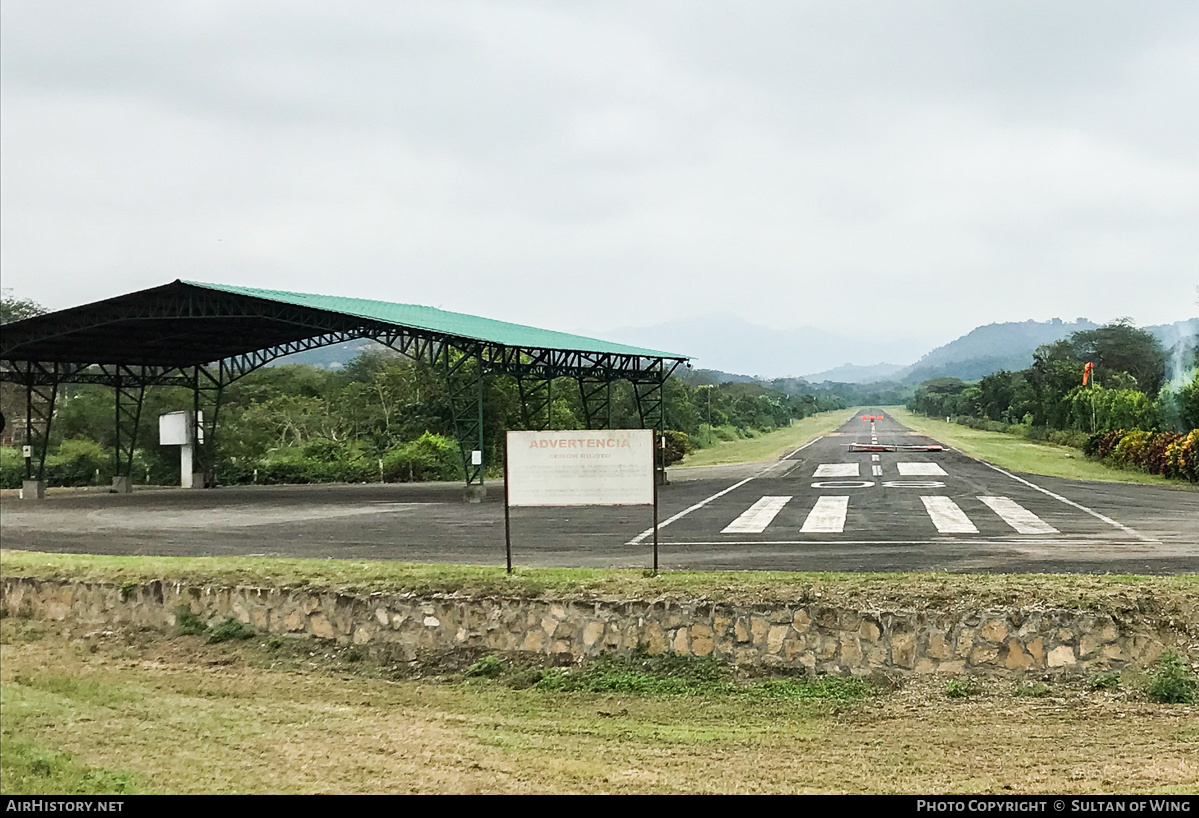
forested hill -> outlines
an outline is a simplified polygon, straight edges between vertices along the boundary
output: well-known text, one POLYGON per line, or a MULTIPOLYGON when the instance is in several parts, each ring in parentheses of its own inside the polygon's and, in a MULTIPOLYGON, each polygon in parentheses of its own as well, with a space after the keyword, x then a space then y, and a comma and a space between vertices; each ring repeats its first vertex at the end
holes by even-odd
POLYGON ((1096 329, 1098 325, 1084 318, 1071 323, 1054 319, 1048 322, 1035 321, 996 323, 976 328, 966 335, 929 352, 914 364, 893 376, 897 380, 915 384, 936 377, 955 377, 965 380, 974 380, 1001 369, 1019 370, 1031 365, 1034 350, 1039 346, 1063 339, 1075 332, 1096 329))
MULTIPOLYGON (((1069 323, 1054 319, 1048 322, 1033 321, 998 323, 979 327, 959 339, 931 351, 914 364, 891 377, 905 383, 914 384, 938 377, 953 377, 965 380, 976 380, 1000 370, 1019 371, 1031 365, 1036 347, 1063 339, 1075 332, 1097 329, 1098 325, 1084 318, 1069 323)), ((1199 318, 1144 328, 1158 339, 1167 351, 1199 334, 1199 318)))

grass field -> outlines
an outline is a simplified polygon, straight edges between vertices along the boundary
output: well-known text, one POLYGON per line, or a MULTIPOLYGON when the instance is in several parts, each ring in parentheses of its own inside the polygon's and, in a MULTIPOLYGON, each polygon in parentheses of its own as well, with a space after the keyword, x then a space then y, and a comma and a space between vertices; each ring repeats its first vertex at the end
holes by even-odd
POLYGON ((1128 604, 1130 597, 1150 597, 1164 604, 1181 595, 1192 601, 1199 592, 1199 573, 1157 577, 1109 575, 886 573, 707 572, 671 571, 654 576, 638 570, 519 568, 510 576, 501 567, 305 559, 83 555, 0 550, 0 575, 126 584, 165 579, 199 585, 330 589, 350 593, 465 593, 523 598, 601 598, 618 599, 701 598, 713 603, 740 604, 805 601, 819 598, 828 603, 867 605, 898 604, 919 609, 957 603, 1008 605, 1033 601, 1069 607, 1095 609, 1128 604))
POLYGON ((1002 468, 1026 473, 1073 479, 1169 486, 1199 490, 1189 483, 1134 471, 1115 469, 1094 461, 1087 460, 1080 450, 1031 440, 1013 435, 979 430, 918 415, 900 407, 888 407, 886 411, 901 423, 919 432, 958 449, 971 456, 982 459, 1002 468))
POLYGON ((208 644, 201 638, 144 633, 63 635, 61 626, 9 618, 0 622, 0 790, 7 794, 194 793, 744 793, 883 792, 916 793, 1193 793, 1199 790, 1199 731, 1193 706, 1152 704, 1136 692, 1132 677, 1114 690, 1090 690, 1084 682, 1017 688, 1006 682, 984 682, 973 696, 949 698, 945 680, 916 680, 897 690, 867 690, 836 684, 801 695, 767 695, 781 680, 755 680, 739 687, 639 693, 517 689, 503 679, 466 679, 461 671, 369 666, 348 653, 299 639, 208 644))
POLYGON ((687 456, 677 465, 684 467, 767 461, 774 460, 815 438, 836 429, 852 417, 852 412, 847 409, 816 414, 797 421, 789 427, 764 434, 754 438, 722 442, 710 447, 697 450, 687 456))

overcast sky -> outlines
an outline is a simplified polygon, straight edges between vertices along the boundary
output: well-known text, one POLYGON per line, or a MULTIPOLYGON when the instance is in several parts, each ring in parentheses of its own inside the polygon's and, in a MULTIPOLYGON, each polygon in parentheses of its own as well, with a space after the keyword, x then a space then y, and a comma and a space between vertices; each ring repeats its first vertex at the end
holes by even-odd
POLYGON ((1199 1, 1063 0, 983 2, 700 2, 398 2, 4 0, 0 5, 0 219, 3 287, 57 309, 182 278, 417 303, 585 334, 723 313, 775 328, 809 327, 946 342, 983 323, 1055 317, 1164 323, 1199 314, 1199 1))

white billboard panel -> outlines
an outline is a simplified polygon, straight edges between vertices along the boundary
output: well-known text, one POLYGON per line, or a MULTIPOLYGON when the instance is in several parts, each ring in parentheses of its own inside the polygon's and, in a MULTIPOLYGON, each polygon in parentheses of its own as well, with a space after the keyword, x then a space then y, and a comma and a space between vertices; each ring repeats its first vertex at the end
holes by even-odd
POLYGON ((508 504, 513 506, 651 505, 654 501, 654 451, 653 430, 630 430, 558 431, 508 431, 507 436, 508 466, 508 504))
POLYGON ((199 430, 199 442, 204 443, 202 423, 203 423, 203 415, 202 411, 196 416, 190 411, 178 411, 165 414, 159 416, 159 427, 160 445, 178 445, 185 446, 191 444, 195 428, 194 421, 197 417, 200 424, 199 430))
POLYGON ((159 420, 159 427, 160 445, 188 445, 191 441, 191 412, 179 411, 160 415, 159 420))

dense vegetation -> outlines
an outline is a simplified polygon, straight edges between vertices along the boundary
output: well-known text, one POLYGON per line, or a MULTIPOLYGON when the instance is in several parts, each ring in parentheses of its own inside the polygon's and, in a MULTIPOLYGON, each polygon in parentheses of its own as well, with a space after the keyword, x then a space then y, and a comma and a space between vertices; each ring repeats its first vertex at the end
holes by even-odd
POLYGON ((1032 366, 1022 371, 999 371, 971 384, 955 378, 936 378, 920 384, 908 407, 929 416, 950 418, 975 428, 1013 432, 1083 449, 1086 455, 1157 474, 1199 481, 1199 432, 1194 431, 1199 425, 1199 348, 1181 345, 1168 354, 1153 336, 1123 320, 1093 330, 1081 331, 1036 350, 1032 366), (1082 384, 1086 364, 1094 365, 1088 384, 1082 384))
MULTIPOLYGON (((221 483, 391 482, 459 479, 462 468, 445 381, 429 367, 386 350, 369 350, 336 371, 297 363, 262 368, 226 388, 220 414, 217 473, 221 483)), ((794 419, 849 405, 833 390, 808 388, 798 381, 786 392, 755 382, 711 384, 701 377, 671 377, 666 385, 667 460, 674 463, 691 449, 785 427, 794 419)), ((45 475, 50 485, 106 485, 116 470, 113 390, 100 386, 67 386, 56 405, 45 475)), ((160 414, 192 408, 190 391, 167 387, 147 389, 132 477, 137 483, 174 484, 178 482, 179 448, 158 446, 156 420, 160 414)), ((501 468, 504 431, 523 427, 518 387, 513 378, 491 375, 484 380, 484 457, 493 475, 501 468)), ((551 428, 584 429, 585 419, 577 382, 560 378, 552 385, 551 428)), ((631 385, 622 381, 613 386, 612 421, 615 428, 636 428, 639 423, 631 385)), ((18 448, 0 448, 0 486, 18 487, 25 468, 18 448)), ((24 393, 6 384, 2 399, 8 417, 22 416, 24 393)), ((21 302, 20 318, 29 314, 29 304, 21 302)))

